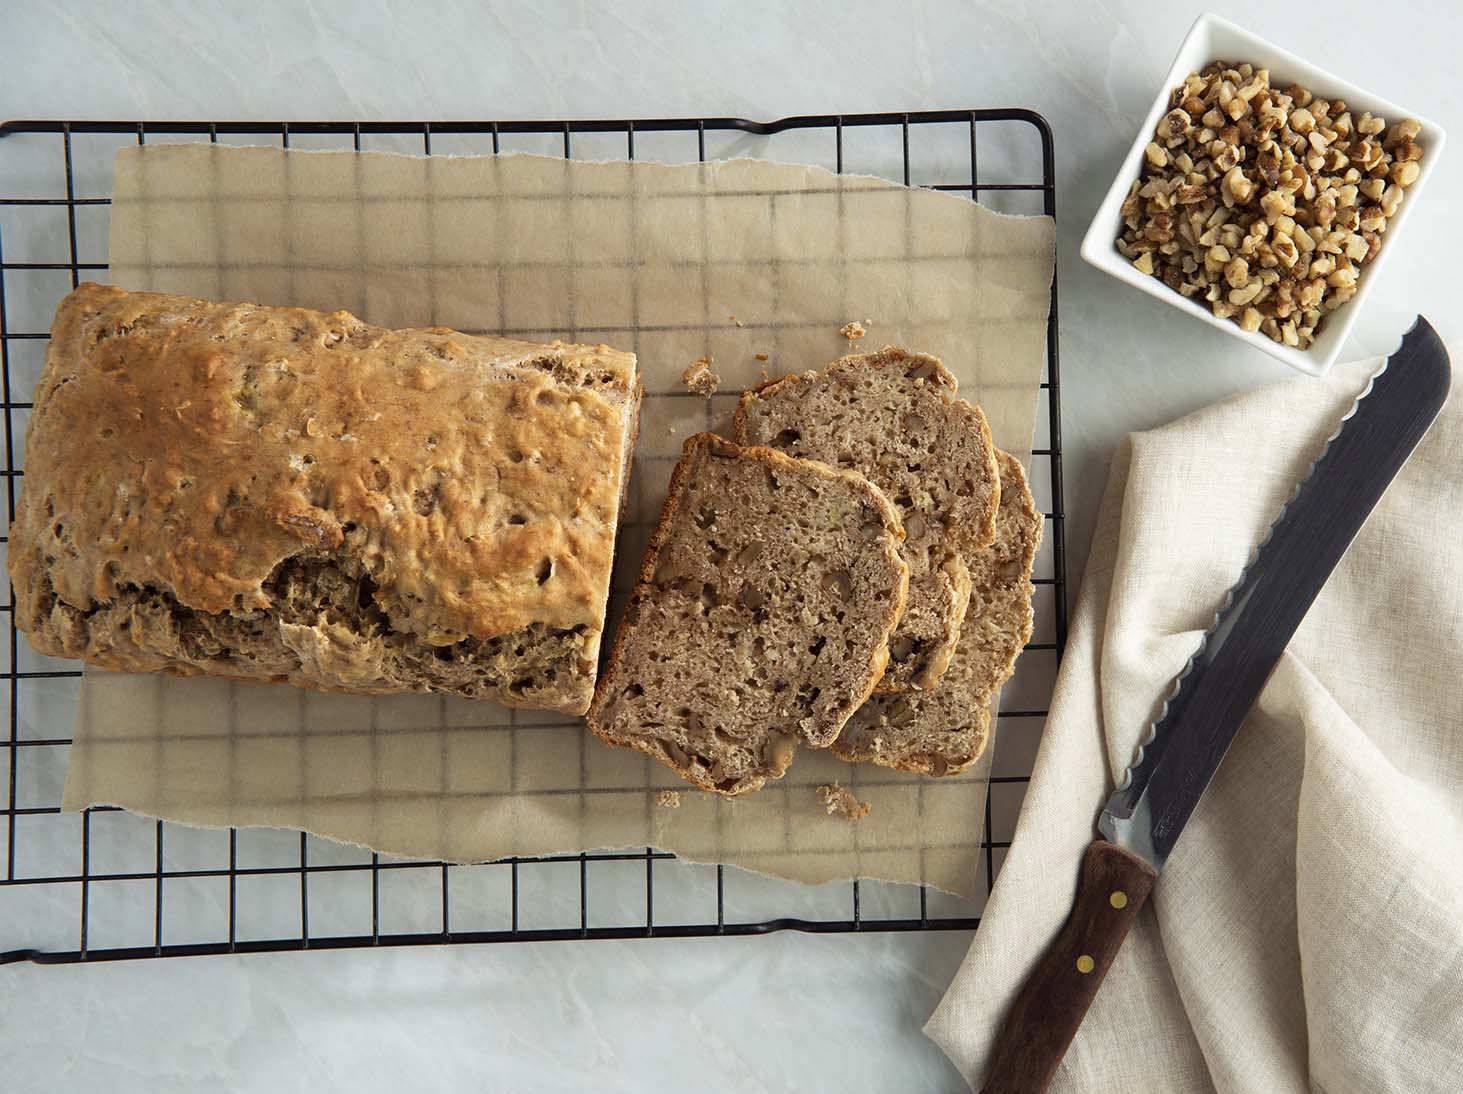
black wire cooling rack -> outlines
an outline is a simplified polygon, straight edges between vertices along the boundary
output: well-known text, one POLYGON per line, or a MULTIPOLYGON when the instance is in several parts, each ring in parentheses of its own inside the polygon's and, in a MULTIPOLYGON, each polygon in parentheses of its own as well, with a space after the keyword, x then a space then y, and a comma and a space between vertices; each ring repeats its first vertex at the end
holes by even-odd
MULTIPOLYGON (((714 866, 690 865, 651 848, 460 865, 403 860, 278 830, 205 831, 98 806, 82 814, 62 813, 59 802, 80 675, 74 663, 43 659, 15 633, 12 589, 7 623, 8 738, 0 740, 9 781, 2 809, 5 873, 0 882, 0 948, 0 962, 55 963, 206 954, 503 941, 752 935, 787 929, 819 933, 973 929, 980 907, 922 888, 855 881, 811 888, 714 866)), ((438 153, 541 152, 602 158, 617 155, 684 162, 742 154, 818 164, 961 194, 1003 212, 1056 215, 1052 132, 1042 116, 1022 108, 793 117, 765 123, 736 118, 469 122, 221 122, 17 121, 0 124, 0 380, 3 384, 6 503, 13 520, 26 420, 54 306, 79 280, 105 278, 111 155, 121 144, 181 140, 438 153)), ((1000 712, 979 875, 988 894, 1005 853, 1066 634, 1066 588, 1059 400, 1057 291, 1054 277, 1047 331, 1047 364, 1031 479, 1047 512, 1047 546, 1038 562, 1038 632, 1021 664, 1046 657, 1039 702, 1000 712)))

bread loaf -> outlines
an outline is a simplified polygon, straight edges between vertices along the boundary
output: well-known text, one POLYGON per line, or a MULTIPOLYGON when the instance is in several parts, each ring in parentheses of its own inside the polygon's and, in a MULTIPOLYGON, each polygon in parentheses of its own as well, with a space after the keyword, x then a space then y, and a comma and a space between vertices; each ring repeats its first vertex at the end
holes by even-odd
POLYGON ((27 433, 23 488, 11 532, 8 566, 16 590, 15 623, 41 652, 123 670, 205 673, 367 693, 433 690, 582 714, 592 697, 616 530, 638 418, 639 388, 633 356, 606 348, 469 337, 446 329, 385 330, 345 313, 221 303, 85 284, 60 304, 27 433))
POLYGON ((890 502, 862 476, 763 448, 738 446, 709 433, 688 438, 588 719, 592 731, 611 744, 630 746, 655 757, 701 788, 732 795, 750 791, 783 774, 798 742, 826 748, 872 690, 888 659, 887 640, 906 602, 907 570, 898 549, 902 531, 890 502))

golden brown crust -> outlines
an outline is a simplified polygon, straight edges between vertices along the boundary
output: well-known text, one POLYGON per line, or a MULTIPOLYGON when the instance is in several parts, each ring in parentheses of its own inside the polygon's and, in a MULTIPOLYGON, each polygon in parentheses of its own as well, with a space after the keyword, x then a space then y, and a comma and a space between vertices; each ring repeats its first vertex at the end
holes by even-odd
MULTIPOLYGON (((771 467, 785 466, 826 479, 856 482, 878 509, 887 527, 901 540, 904 532, 897 513, 884 494, 856 472, 841 470, 816 461, 795 459, 773 449, 754 446, 741 446, 713 433, 698 433, 683 441, 682 456, 673 470, 659 520, 650 537, 627 611, 615 634, 597 690, 596 701, 585 716, 590 730, 609 745, 627 745, 660 761, 699 788, 730 797, 757 790, 766 782, 763 776, 744 780, 732 787, 721 785, 701 770, 677 764, 657 739, 646 737, 620 737, 612 734, 600 719, 600 699, 620 674, 627 639, 635 624, 636 603, 651 595, 660 555, 669 539, 698 447, 715 454, 760 461, 771 467)), ((888 642, 876 643, 868 663, 867 686, 846 704, 849 717, 868 699, 889 661, 888 642)), ((890 560, 903 574, 891 600, 885 636, 892 632, 904 610, 908 588, 908 572, 896 550, 890 560)), ((791 762, 792 748, 786 751, 786 762, 791 762)))
MULTIPOLYGON (((435 646, 512 634, 534 625, 592 631, 598 645, 639 390, 633 356, 606 348, 470 337, 442 328, 394 331, 368 326, 347 313, 220 303, 85 283, 61 302, 27 435, 26 472, 7 563, 17 592, 17 624, 38 620, 31 640, 46 652, 104 660, 45 625, 45 597, 85 614, 130 589, 149 589, 198 614, 270 610, 268 582, 286 560, 348 549, 374 583, 376 604, 395 630, 435 646)), ((112 667, 190 671, 140 650, 113 650, 112 667)))

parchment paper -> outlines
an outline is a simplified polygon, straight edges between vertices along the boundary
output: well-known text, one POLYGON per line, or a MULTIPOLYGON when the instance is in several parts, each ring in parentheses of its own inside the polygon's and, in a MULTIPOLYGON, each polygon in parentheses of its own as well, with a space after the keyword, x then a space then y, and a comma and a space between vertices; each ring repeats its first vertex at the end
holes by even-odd
MULTIPOLYGON (((837 329, 850 319, 869 320, 864 349, 895 343, 940 355, 984 409, 1000 446, 1028 454, 1042 366, 1055 241, 1051 220, 994 215, 966 199, 807 167, 743 160, 696 165, 566 161, 541 156, 429 157, 197 145, 128 148, 117 155, 111 223, 111 277, 125 287, 352 311, 371 323, 607 343, 637 352, 647 393, 615 576, 617 606, 632 582, 684 437, 726 421, 740 391, 764 375, 819 367, 849 348, 837 329), (709 402, 684 390, 681 370, 710 353, 723 384, 709 402)), ((390 853, 462 861, 651 844, 693 860, 726 862, 811 883, 857 876, 916 882, 967 895, 974 892, 990 754, 965 776, 936 781, 846 763, 804 748, 782 782, 733 802, 694 792, 655 761, 596 741, 578 718, 429 695, 368 699, 277 686, 87 671, 63 802, 69 810, 103 802, 187 823, 294 827, 390 853), (812 788, 838 779, 874 807, 859 823, 825 815, 812 788), (679 809, 656 804, 659 789, 682 790, 679 809)))

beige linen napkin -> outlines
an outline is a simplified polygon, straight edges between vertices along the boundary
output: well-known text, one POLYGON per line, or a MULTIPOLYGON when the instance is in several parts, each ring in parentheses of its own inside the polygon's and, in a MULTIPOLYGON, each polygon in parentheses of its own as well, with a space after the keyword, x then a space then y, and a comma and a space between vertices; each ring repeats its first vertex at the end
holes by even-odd
MULTIPOLYGON (((1463 560, 1463 401, 1455 397, 1374 513, 1300 628, 1178 845, 1153 895, 1109 974, 1052 1087, 1053 1091, 1405 1092, 1463 1090, 1463 560)), ((1166 690, 1274 515, 1379 361, 1246 394, 1125 442, 1114 464, 1049 721, 1015 838, 973 946, 926 1031, 978 1087, 1008 1004, 1071 908, 1081 850, 1093 838, 1095 816, 1166 690)))

